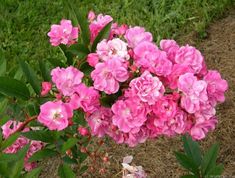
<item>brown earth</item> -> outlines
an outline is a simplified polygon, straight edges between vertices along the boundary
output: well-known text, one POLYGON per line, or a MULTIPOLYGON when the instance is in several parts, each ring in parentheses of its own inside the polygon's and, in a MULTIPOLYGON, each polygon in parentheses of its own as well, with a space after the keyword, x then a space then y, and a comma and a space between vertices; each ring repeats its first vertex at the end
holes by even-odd
MULTIPOLYGON (((198 41, 194 34, 187 35, 179 40, 185 44, 195 45, 198 49, 202 51, 209 69, 213 69, 218 70, 229 83, 229 90, 226 94, 226 102, 217 107, 217 115, 219 122, 215 131, 208 134, 207 138, 200 143, 204 150, 217 141, 220 145, 220 150, 218 162, 223 163, 225 168, 223 175, 226 177, 235 177, 235 97, 235 7, 226 15, 226 17, 217 21, 210 26, 207 31, 208 35, 207 39, 198 41)), ((142 165, 148 174, 148 177, 153 178, 160 178, 179 177, 185 172, 176 161, 173 152, 182 149, 182 143, 179 137, 175 138, 162 138, 144 143, 132 149, 124 145, 117 145, 112 143, 106 147, 111 158, 111 164, 106 175, 106 176, 93 175, 85 176, 93 178, 100 177, 105 177, 109 178, 114 177, 121 177, 121 174, 114 176, 116 174, 121 171, 121 162, 123 157, 127 155, 134 155, 134 163, 138 165, 142 165)), ((46 178, 56 177, 56 168, 59 164, 58 160, 51 160, 44 165, 46 170, 43 173, 41 177, 46 178)))

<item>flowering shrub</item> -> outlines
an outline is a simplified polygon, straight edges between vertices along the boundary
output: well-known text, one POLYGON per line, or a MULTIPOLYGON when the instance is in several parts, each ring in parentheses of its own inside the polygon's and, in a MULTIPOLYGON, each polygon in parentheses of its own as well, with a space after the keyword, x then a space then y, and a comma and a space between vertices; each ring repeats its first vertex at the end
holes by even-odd
MULTIPOLYGON (((22 99, 33 103, 23 111, 28 117, 23 123, 10 120, 2 126, 4 140, 21 131, 21 136, 15 137, 4 151, 6 153, 15 153, 29 143, 29 148, 24 160, 26 172, 36 165, 28 162, 29 158, 36 161, 49 156, 60 154, 64 155, 62 164, 59 170, 59 175, 68 174, 73 178, 74 174, 68 164, 73 163, 79 165, 81 174, 88 168, 81 165, 87 156, 99 157, 96 151, 92 155, 87 148, 92 136, 102 137, 106 136, 111 137, 117 144, 128 144, 131 148, 150 139, 164 135, 169 137, 187 133, 195 140, 203 139, 209 131, 214 130, 218 121, 215 115, 215 106, 225 100, 224 94, 228 87, 226 80, 222 79, 218 71, 207 69, 204 58, 199 50, 190 45, 180 46, 176 41, 167 39, 161 40, 159 48, 153 41, 152 34, 141 27, 134 27, 126 25, 117 25, 111 16, 101 14, 97 15, 93 12, 88 13, 88 19, 76 11, 77 20, 79 24, 73 24, 71 20, 62 19, 59 25, 52 25, 48 35, 52 46, 59 46, 65 57, 65 60, 50 61, 54 67, 49 73, 48 66, 42 61, 39 66, 44 80, 39 83, 38 76, 25 61, 21 61, 20 65, 31 88, 30 92, 26 85, 18 80, 1 77, 0 84, 0 92, 6 95, 16 97, 19 104, 22 99)), ((143 170, 138 168, 137 172, 143 170)))

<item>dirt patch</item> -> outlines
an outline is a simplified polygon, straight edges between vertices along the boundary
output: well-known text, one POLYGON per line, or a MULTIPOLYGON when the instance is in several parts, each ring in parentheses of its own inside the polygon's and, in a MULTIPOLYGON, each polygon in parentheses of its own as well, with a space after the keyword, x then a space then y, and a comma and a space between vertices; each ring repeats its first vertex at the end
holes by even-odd
MULTIPOLYGON (((234 7, 226 17, 212 24, 208 29, 208 38, 200 42, 192 35, 186 36, 180 40, 185 44, 187 43, 195 46, 202 51, 209 69, 213 69, 218 70, 229 83, 229 90, 226 94, 226 102, 217 107, 217 116, 219 120, 219 123, 215 131, 209 134, 206 139, 201 142, 201 144, 205 149, 217 141, 220 145, 219 162, 223 163, 225 167, 224 175, 230 177, 235 175, 235 106, 235 31, 235 9, 234 7)), ((134 155, 134 162, 138 165, 142 165, 148 173, 148 177, 153 178, 180 177, 184 172, 176 161, 173 151, 181 149, 182 142, 181 142, 179 137, 173 138, 167 138, 163 137, 153 141, 149 141, 132 149, 124 145, 118 145, 111 143, 106 147, 111 158, 111 164, 108 171, 109 172, 106 176, 90 175, 84 176, 93 178, 96 177, 121 177, 121 175, 113 176, 122 170, 120 164, 124 156, 129 155, 134 155)), ((56 160, 51 160, 44 165, 45 169, 41 177, 48 178, 56 177, 55 170, 60 161, 56 160)))

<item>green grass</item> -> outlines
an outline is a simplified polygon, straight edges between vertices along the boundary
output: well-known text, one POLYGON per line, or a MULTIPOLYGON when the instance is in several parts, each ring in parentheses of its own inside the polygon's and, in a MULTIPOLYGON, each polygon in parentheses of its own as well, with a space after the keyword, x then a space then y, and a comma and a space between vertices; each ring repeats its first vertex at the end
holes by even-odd
MULTIPOLYGON (((176 38, 183 34, 193 30, 200 32, 203 32, 208 23, 212 21, 212 19, 221 15, 228 7, 232 5, 233 0, 112 0, 72 0, 74 3, 74 7, 83 8, 89 10, 91 9, 99 13, 103 13, 111 15, 117 21, 121 23, 125 23, 133 26, 136 25, 144 26, 148 30, 153 33, 155 41, 158 41, 163 38, 176 38)), ((47 33, 51 24, 59 22, 62 18, 66 18, 65 11, 62 0, 1 0, 0 7, 0 50, 8 61, 15 61, 20 58, 26 59, 32 61, 50 58, 60 58, 61 55, 58 49, 51 47, 48 41, 47 33)))

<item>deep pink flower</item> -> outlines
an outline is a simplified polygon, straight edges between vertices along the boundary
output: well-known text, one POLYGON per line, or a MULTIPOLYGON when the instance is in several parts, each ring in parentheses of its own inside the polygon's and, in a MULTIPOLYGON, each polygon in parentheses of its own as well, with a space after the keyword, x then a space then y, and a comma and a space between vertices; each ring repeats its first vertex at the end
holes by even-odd
POLYGON ((201 139, 205 138, 206 134, 210 131, 214 130, 217 123, 218 122, 216 117, 213 117, 208 120, 206 120, 203 122, 197 123, 192 127, 190 131, 190 135, 191 135, 193 139, 197 140, 201 140, 201 139))
POLYGON ((105 61, 113 57, 119 57, 119 59, 122 59, 123 63, 126 59, 127 61, 130 57, 128 53, 127 47, 127 43, 126 43, 118 38, 114 38, 114 39, 108 41, 106 40, 102 40, 97 46, 97 51, 96 51, 101 60, 105 61))
POLYGON ((119 82, 125 82, 129 77, 129 75, 126 66, 121 62, 119 58, 111 58, 103 63, 99 63, 95 66, 95 70, 91 72, 91 77, 94 82, 94 88, 98 90, 103 91, 108 94, 112 94, 117 92, 119 89, 119 82))
POLYGON ((85 111, 83 112, 90 113, 94 112, 98 108, 100 104, 99 99, 100 97, 99 92, 92 87, 87 87, 84 83, 80 84, 76 91, 76 93, 72 96, 70 101, 69 103, 72 108, 73 109, 77 109, 80 107, 85 111))
POLYGON ((91 22, 89 26, 89 27, 91 34, 90 39, 91 37, 91 42, 93 42, 96 37, 101 30, 109 23, 114 19, 111 16, 107 15, 99 14, 96 19, 91 22))
POLYGON ((183 75, 182 74, 179 78, 178 85, 179 90, 183 92, 184 95, 182 96, 181 101, 181 105, 186 111, 190 113, 194 113, 200 109, 200 103, 202 103, 207 102, 208 98, 206 90, 207 86, 207 84, 205 81, 201 80, 197 80, 197 78, 191 73, 187 73, 183 75))
POLYGON ((74 93, 81 82, 82 79, 84 75, 82 72, 75 68, 71 66, 70 67, 64 68, 57 67, 51 71, 52 80, 56 85, 56 86, 61 93, 66 96, 70 96, 74 93))
POLYGON ((166 39, 164 39, 160 41, 160 46, 162 50, 166 52, 169 59, 173 62, 175 62, 175 57, 176 53, 179 48, 179 45, 175 42, 177 41, 166 39))
POLYGON ((49 82, 42 82, 41 86, 42 85, 41 97, 42 96, 43 96, 47 95, 50 90, 51 90, 52 86, 53 85, 49 82))
POLYGON ((112 105, 112 110, 114 114, 113 118, 112 116, 113 124, 116 125, 119 129, 119 130, 124 132, 127 133, 134 129, 138 129, 143 125, 147 118, 145 109, 142 104, 138 103, 134 100, 130 99, 125 99, 127 100, 121 100, 115 101, 117 102, 112 105))
POLYGON ((159 118, 164 120, 174 118, 175 115, 177 111, 177 104, 176 102, 178 101, 173 100, 173 96, 171 95, 168 95, 164 96, 160 98, 156 101, 156 103, 153 107, 153 111, 159 118))
POLYGON ((78 129, 79 134, 83 136, 85 136, 89 135, 89 132, 87 128, 83 127, 80 126, 78 129))
POLYGON ((128 29, 128 25, 124 24, 123 24, 120 26, 119 27, 117 23, 113 23, 111 29, 111 35, 115 37, 116 36, 123 36, 126 32, 128 29))
POLYGON ((224 94, 225 92, 228 88, 228 84, 226 80, 222 79, 220 73, 217 71, 213 70, 209 70, 209 71, 204 78, 204 79, 207 83, 207 89, 208 95, 210 102, 214 105, 218 102, 224 102, 225 98, 224 94))
POLYGON ((152 42, 152 34, 149 32, 145 32, 145 29, 142 27, 135 26, 137 27, 130 28, 127 30, 125 35, 124 36, 128 43, 129 47, 134 48, 139 44, 140 44, 140 43, 145 41, 152 42))
POLYGON ((90 66, 95 67, 95 65, 99 62, 99 58, 98 54, 94 53, 89 53, 91 54, 88 54, 87 58, 87 62, 88 62, 90 66))
POLYGON ((90 126, 92 135, 95 135, 99 137, 102 137, 107 133, 112 121, 111 120, 113 114, 112 113, 110 108, 100 107, 99 109, 94 112, 89 116, 88 116, 87 120, 89 125, 90 126))
POLYGON ((48 35, 50 38, 50 42, 53 46, 57 46, 61 44, 70 45, 74 43, 78 37, 78 31, 79 33, 78 27, 73 27, 71 22, 72 21, 63 19, 62 21, 61 19, 60 25, 52 25, 51 28, 50 33, 49 31, 48 35))
POLYGON ((132 80, 129 85, 131 88, 130 90, 135 94, 133 95, 137 95, 142 102, 145 102, 151 105, 155 104, 159 97, 163 95, 164 91, 164 87, 158 77, 154 77, 147 71, 145 71, 141 76, 132 80))
POLYGON ((38 121, 47 127, 51 130, 61 130, 65 129, 68 125, 68 119, 72 117, 73 113, 73 112, 69 105, 67 104, 65 104, 60 101, 54 102, 49 101, 40 106, 40 113, 38 117, 38 121))
POLYGON ((177 51, 175 57, 175 62, 181 65, 185 65, 190 67, 195 73, 199 73, 202 68, 203 61, 204 59, 200 51, 193 47, 188 45, 184 46, 183 46, 178 50, 177 51))

